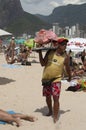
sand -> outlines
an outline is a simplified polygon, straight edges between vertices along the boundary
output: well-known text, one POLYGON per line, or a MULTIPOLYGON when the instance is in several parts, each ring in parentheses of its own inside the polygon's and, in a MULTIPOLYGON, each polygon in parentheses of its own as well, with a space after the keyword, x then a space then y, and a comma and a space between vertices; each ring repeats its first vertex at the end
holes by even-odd
POLYGON ((14 68, 7 66, 7 64, 5 60, 4 54, 1 53, 0 56, 0 109, 6 110, 6 111, 10 110, 14 110, 13 111, 26 114, 35 116, 39 119, 35 122, 30 122, 22 120, 22 124, 18 129, 15 125, 13 126, 9 124, 4 125, 0 124, 0 130, 46 130, 85 130, 86 128, 86 111, 85 113, 86 107, 86 92, 80 91, 82 92, 75 92, 65 91, 65 90, 69 85, 69 83, 65 81, 62 82, 62 89, 60 97, 60 108, 58 120, 56 124, 53 123, 53 121, 52 117, 47 117, 45 116, 48 111, 45 101, 45 97, 42 96, 42 90, 41 81, 42 71, 43 69, 40 64, 38 58, 38 54, 36 53, 32 54, 34 58, 30 58, 30 61, 35 61, 38 63, 33 62, 31 66, 22 66, 18 63, 14 64, 14 65, 18 66, 14 68))

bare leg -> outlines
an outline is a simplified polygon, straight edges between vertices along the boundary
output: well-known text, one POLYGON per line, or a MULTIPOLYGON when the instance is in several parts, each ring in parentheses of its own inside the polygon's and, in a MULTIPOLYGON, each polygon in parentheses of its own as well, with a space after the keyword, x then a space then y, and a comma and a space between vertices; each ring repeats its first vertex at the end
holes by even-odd
POLYGON ((12 50, 11 59, 12 62, 14 59, 14 50, 12 50))
POLYGON ((13 114, 12 116, 16 118, 18 118, 29 121, 33 122, 37 120, 37 118, 32 116, 21 114, 13 114))
POLYGON ((6 55, 6 60, 8 64, 9 62, 9 57, 10 56, 6 55))
POLYGON ((12 115, 7 113, 6 111, 0 110, 0 120, 4 121, 8 123, 11 123, 11 125, 14 121, 19 128, 20 125, 20 119, 18 118, 13 117, 12 115))
POLYGON ((49 111, 49 113, 45 116, 51 116, 52 114, 52 103, 51 96, 47 97, 46 96, 46 101, 49 111))
POLYGON ((53 97, 54 101, 53 111, 54 117, 54 122, 55 124, 58 118, 59 106, 59 98, 57 97, 53 97))

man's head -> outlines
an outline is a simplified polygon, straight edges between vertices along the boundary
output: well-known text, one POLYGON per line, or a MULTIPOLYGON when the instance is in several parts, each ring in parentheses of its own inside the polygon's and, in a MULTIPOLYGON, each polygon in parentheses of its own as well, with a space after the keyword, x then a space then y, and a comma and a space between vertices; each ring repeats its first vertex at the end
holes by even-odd
POLYGON ((58 38, 57 42, 58 44, 58 48, 62 51, 64 51, 65 50, 67 45, 68 39, 64 38, 58 38))
POLYGON ((58 38, 57 43, 58 41, 58 44, 62 45, 67 44, 68 40, 69 39, 63 38, 58 38))
POLYGON ((15 37, 10 38, 13 40, 15 40, 15 37))

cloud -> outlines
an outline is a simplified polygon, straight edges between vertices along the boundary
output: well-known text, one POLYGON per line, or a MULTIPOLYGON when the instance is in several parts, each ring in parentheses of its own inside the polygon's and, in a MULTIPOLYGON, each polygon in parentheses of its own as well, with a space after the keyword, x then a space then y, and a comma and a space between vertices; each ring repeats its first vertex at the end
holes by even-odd
POLYGON ((23 2, 27 4, 38 4, 42 2, 41 0, 20 0, 23 2))
POLYGON ((67 5, 68 4, 81 4, 86 3, 86 0, 69 0, 71 1, 67 0, 63 0, 63 4, 67 5))
POLYGON ((57 2, 53 1, 52 1, 48 4, 54 7, 58 7, 59 5, 57 2))
POLYGON ((81 4, 86 3, 86 0, 20 0, 23 8, 24 10, 24 11, 28 12, 32 14, 36 14, 49 15, 52 13, 53 9, 59 6, 61 6, 71 4, 81 4))

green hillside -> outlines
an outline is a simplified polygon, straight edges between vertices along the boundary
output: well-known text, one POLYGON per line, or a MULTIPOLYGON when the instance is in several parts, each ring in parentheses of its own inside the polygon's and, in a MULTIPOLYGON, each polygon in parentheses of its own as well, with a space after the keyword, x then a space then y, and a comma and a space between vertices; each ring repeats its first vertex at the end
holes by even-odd
POLYGON ((17 18, 8 25, 7 28, 8 31, 14 33, 15 35, 19 35, 23 33, 31 34, 34 35, 35 33, 36 32, 40 30, 42 28, 46 28, 47 29, 51 28, 51 24, 46 24, 48 23, 44 22, 38 18, 37 17, 25 12, 24 15, 18 18, 17 18))

